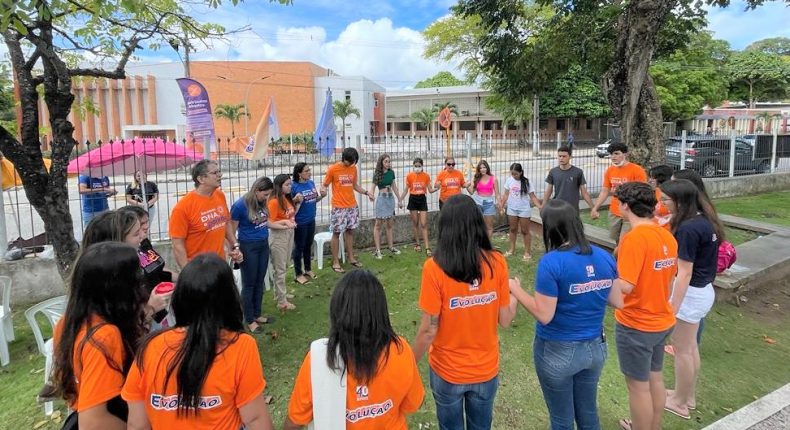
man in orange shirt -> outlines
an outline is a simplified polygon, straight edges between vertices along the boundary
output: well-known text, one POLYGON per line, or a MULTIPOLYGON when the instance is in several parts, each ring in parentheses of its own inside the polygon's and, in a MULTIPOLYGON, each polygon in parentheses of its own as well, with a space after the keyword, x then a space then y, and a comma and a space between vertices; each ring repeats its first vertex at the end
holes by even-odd
POLYGON ((666 206, 661 201, 661 193, 659 186, 672 178, 673 170, 669 165, 658 165, 649 169, 648 176, 648 184, 655 189, 656 197, 658 202, 655 208, 654 217, 654 221, 659 225, 669 230, 670 226, 671 214, 666 206))
POLYGON ((653 215, 656 204, 655 192, 647 183, 629 182, 619 186, 615 193, 621 204, 622 215, 632 226, 631 231, 625 234, 621 240, 617 266, 618 278, 613 285, 624 294, 622 308, 615 311, 616 326, 615 335, 621 371, 625 377, 628 389, 631 420, 626 419, 619 421, 622 429, 659 430, 666 396, 662 373, 664 350, 664 345, 675 324, 675 315, 669 300, 673 279, 676 272, 678 251, 677 242, 671 233, 654 222, 653 215))
POLYGON ((612 198, 609 207, 609 213, 610 237, 618 244, 622 236, 630 230, 631 226, 622 215, 619 208, 619 202, 616 196, 616 190, 622 184, 633 181, 646 182, 647 178, 644 169, 637 164, 628 162, 628 147, 623 143, 612 143, 607 150, 611 157, 612 165, 605 172, 603 186, 600 193, 590 214, 592 219, 597 219, 599 216, 598 210, 601 206, 611 194, 612 198))
POLYGON ((169 233, 171 237, 174 257, 179 266, 183 268, 196 255, 207 252, 215 253, 224 259, 226 242, 232 261, 238 263, 243 262, 243 256, 235 239, 235 233, 230 222, 230 214, 224 193, 220 189, 222 174, 216 161, 208 160, 202 160, 194 165, 191 173, 195 188, 177 202, 171 213, 169 233))
POLYGON ((359 184, 356 164, 360 156, 355 148, 345 148, 342 153, 341 161, 330 166, 326 171, 320 192, 322 196, 326 195, 327 187, 331 185, 332 191, 330 222, 330 229, 333 233, 331 241, 332 261, 332 269, 339 274, 344 272, 340 264, 338 256, 340 233, 344 234, 344 240, 346 251, 350 264, 356 267, 362 266, 355 258, 353 252, 353 232, 359 225, 359 209, 355 198, 354 191, 367 196, 373 202, 373 196, 359 184))

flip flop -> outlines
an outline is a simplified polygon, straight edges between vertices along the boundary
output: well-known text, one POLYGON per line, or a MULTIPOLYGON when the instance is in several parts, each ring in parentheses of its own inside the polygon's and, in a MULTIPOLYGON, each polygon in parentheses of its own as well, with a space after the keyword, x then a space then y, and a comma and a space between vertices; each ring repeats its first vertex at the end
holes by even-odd
POLYGON ((359 268, 363 267, 362 263, 361 263, 358 261, 357 261, 350 262, 350 264, 355 267, 359 268))
POLYGON ((678 411, 671 408, 665 404, 664 409, 664 410, 681 418, 686 420, 690 420, 690 414, 683 415, 682 413, 678 411))
MULTIPOLYGON (((667 389, 666 391, 666 395, 668 398, 674 395, 674 390, 667 389)), ((697 409, 696 406, 697 405, 687 405, 687 407, 690 411, 694 411, 697 409)))
POLYGON ((632 430, 632 424, 631 420, 626 418, 627 419, 620 419, 618 423, 621 429, 624 430, 632 430))
POLYGON ((259 324, 270 324, 274 322, 276 318, 269 316, 263 316, 256 318, 255 322, 256 321, 259 324))
POLYGON ((308 283, 309 281, 309 280, 306 276, 302 275, 296 278, 295 277, 295 282, 301 285, 304 285, 308 283))
POLYGON ((305 272, 304 275, 311 279, 316 279, 317 277, 317 276, 314 272, 310 271, 309 272, 305 272))
POLYGON ((337 273, 345 273, 345 270, 340 266, 334 266, 333 264, 332 269, 333 271, 337 273))
POLYGON ((419 244, 414 246, 414 251, 417 252, 421 252, 421 246, 419 244))

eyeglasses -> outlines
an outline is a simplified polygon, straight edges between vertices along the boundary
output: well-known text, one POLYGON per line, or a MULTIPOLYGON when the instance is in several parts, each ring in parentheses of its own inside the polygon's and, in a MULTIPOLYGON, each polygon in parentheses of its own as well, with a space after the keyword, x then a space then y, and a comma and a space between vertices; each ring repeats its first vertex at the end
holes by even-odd
POLYGON ((211 171, 207 172, 207 175, 221 175, 221 170, 217 170, 215 171, 211 171))
POLYGON ((457 164, 455 163, 446 163, 447 166, 449 166, 453 167, 457 164))

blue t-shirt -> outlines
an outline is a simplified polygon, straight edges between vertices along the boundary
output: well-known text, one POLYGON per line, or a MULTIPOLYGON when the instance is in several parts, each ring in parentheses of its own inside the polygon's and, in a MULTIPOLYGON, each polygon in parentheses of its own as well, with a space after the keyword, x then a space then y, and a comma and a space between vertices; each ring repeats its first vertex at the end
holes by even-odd
POLYGON ((592 245, 592 253, 588 255, 577 254, 579 247, 563 250, 553 250, 543 256, 539 261, 536 278, 536 291, 546 296, 557 298, 557 307, 553 319, 546 325, 536 322, 536 336, 544 340, 561 341, 580 341, 594 339, 601 335, 604 315, 608 297, 613 281, 617 277, 615 261, 610 254, 592 245))
POLYGON ((717 236, 711 222, 705 217, 700 215, 682 222, 677 228, 674 234, 678 244, 678 258, 693 263, 692 275, 689 286, 701 288, 714 281, 716 275, 718 260, 718 250, 720 241, 717 236))
POLYGON ((291 193, 292 197, 300 193, 301 193, 304 198, 295 217, 296 225, 304 225, 315 221, 316 213, 316 207, 319 196, 319 194, 312 179, 302 183, 293 181, 291 193))
MULTIPOLYGON (((96 192, 98 193, 81 194, 82 206, 82 211, 85 213, 97 213, 105 211, 109 209, 107 194, 102 192, 96 192)), ((107 176, 100 178, 92 177, 85 175, 79 175, 78 180, 80 184, 84 184, 90 189, 96 189, 104 187, 109 187, 110 183, 107 176)))
POLYGON ((269 235, 268 220, 268 213, 265 205, 261 205, 261 208, 258 213, 259 219, 254 223, 249 220, 248 210, 243 197, 235 202, 231 208, 231 219, 238 222, 237 236, 239 241, 254 241, 267 240, 269 235))

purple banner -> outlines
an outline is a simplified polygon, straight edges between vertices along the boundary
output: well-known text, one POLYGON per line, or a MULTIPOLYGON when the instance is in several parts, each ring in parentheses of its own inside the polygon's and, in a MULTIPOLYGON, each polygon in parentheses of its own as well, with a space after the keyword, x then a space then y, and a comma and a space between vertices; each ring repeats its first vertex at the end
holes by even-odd
POLYGON ((188 142, 202 145, 205 149, 207 144, 212 152, 216 152, 216 143, 212 112, 207 92, 204 86, 195 80, 187 78, 178 78, 177 82, 182 93, 184 99, 186 111, 186 137, 188 142))

